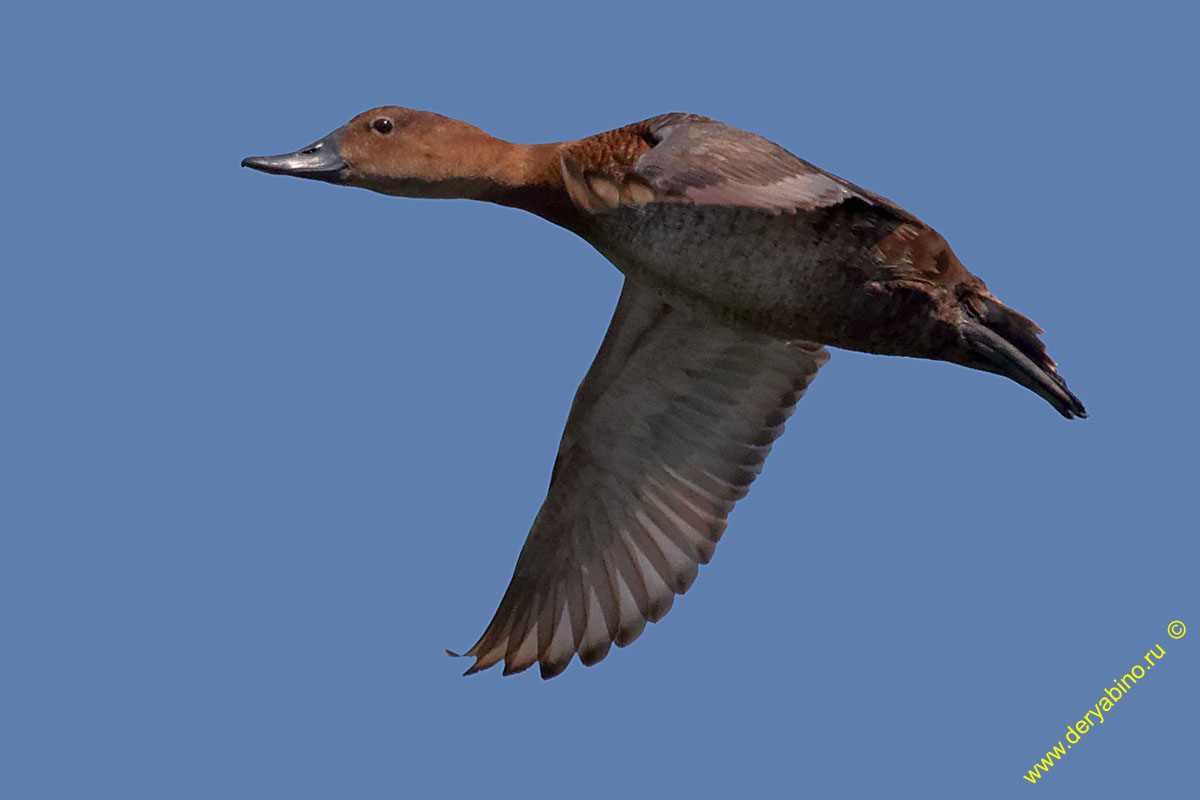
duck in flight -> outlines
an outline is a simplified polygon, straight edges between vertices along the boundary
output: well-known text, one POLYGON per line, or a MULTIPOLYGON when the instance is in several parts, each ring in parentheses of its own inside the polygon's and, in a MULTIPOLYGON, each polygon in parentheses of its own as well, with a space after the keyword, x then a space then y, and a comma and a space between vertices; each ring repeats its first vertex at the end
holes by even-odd
POLYGON ((610 260, 626 278, 604 342, 576 394, 556 458, 549 487, 494 618, 466 655, 475 659, 466 675, 505 661, 504 675, 538 664, 544 679, 561 673, 577 653, 583 665, 593 665, 664 616, 713 555, 734 504, 745 496, 794 407, 829 356, 824 346, 947 361, 1008 377, 1041 396, 1066 418, 1087 416, 1038 338, 1039 326, 1003 304, 960 262, 941 235, 896 204, 803 161, 759 136, 699 115, 669 113, 576 141, 531 145, 504 142, 469 124, 429 112, 386 106, 365 112, 321 140, 291 154, 245 158, 242 166, 406 197, 476 199, 527 210, 578 234, 610 260))

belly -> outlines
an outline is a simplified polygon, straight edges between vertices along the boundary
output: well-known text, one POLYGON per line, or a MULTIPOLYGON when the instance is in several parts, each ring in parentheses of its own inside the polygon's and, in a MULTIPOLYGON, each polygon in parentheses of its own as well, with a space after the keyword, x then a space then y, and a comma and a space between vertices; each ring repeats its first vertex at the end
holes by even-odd
POLYGON ((870 249, 891 230, 880 231, 878 221, 858 222, 851 211, 839 208, 795 214, 776 215, 743 208, 678 204, 657 204, 639 207, 623 207, 602 216, 586 238, 632 280, 658 291, 666 302, 687 307, 731 326, 756 330, 786 339, 802 339, 856 349, 880 351, 870 345, 870 329, 890 300, 878 291, 879 265, 871 258, 870 249))

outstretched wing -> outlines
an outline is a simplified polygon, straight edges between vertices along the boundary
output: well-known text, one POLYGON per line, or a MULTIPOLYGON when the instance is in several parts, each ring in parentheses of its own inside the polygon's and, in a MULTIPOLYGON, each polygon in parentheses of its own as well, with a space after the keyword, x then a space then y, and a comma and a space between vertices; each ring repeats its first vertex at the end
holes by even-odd
POLYGON ((563 174, 568 191, 577 204, 593 214, 619 206, 656 202, 674 202, 751 207, 776 213, 806 211, 830 207, 855 199, 907 221, 917 220, 890 201, 820 169, 758 135, 701 116, 675 113, 652 118, 635 126, 649 146, 627 170, 613 169, 613 163, 588 164, 588 152, 565 149, 562 155, 563 174))
POLYGON ((829 355, 822 346, 728 329, 663 303, 651 292, 626 281, 605 341, 577 393, 560 446, 547 495, 519 557, 512 580, 489 627, 466 655, 476 658, 467 675, 505 660, 505 675, 520 671, 539 661, 543 678, 559 674, 578 652, 583 663, 591 665, 606 657, 612 643, 625 647, 639 636, 647 621, 658 621, 695 579, 699 565, 709 562, 734 504, 746 494, 794 406, 829 355))

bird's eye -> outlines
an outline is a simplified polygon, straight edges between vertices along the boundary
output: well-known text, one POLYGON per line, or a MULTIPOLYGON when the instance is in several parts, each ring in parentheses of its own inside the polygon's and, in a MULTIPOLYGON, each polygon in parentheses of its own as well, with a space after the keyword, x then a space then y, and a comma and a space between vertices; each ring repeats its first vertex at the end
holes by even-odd
POLYGON ((394 124, 391 119, 385 117, 381 117, 376 119, 371 123, 374 130, 381 134, 390 134, 394 128, 394 124))

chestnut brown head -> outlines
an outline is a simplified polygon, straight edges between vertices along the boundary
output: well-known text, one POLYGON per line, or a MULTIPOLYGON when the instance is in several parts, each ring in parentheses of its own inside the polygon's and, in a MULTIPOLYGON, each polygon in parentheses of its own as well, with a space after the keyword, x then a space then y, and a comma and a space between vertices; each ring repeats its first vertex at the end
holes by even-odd
POLYGON ((382 106, 363 113, 322 139, 296 152, 277 156, 252 157, 242 160, 243 166, 274 174, 281 174, 361 187, 388 194, 412 197, 463 197, 470 183, 480 180, 488 146, 499 142, 474 126, 434 113, 393 106, 382 106))

